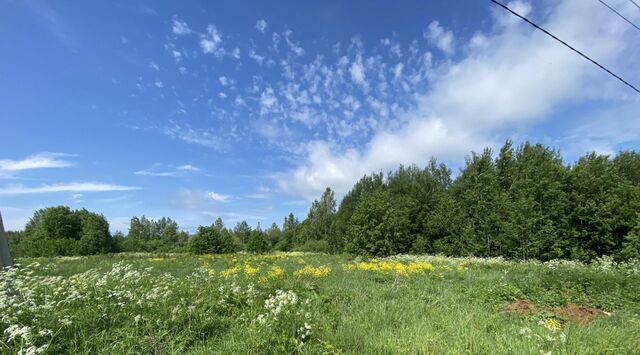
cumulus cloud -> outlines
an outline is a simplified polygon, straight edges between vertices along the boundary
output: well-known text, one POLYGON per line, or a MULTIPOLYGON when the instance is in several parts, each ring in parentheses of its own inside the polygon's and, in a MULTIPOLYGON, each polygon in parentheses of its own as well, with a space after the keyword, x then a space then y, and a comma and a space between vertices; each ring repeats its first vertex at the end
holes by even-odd
POLYGON ((446 30, 442 27, 438 21, 432 21, 429 25, 427 31, 425 31, 424 36, 434 45, 445 53, 449 55, 453 54, 454 50, 454 44, 455 38, 453 32, 446 30))
MULTIPOLYGON (((308 199, 317 198, 325 187, 329 186, 341 193, 346 192, 359 177, 374 171, 385 171, 396 168, 400 164, 425 164, 432 155, 446 161, 460 162, 464 155, 487 146, 494 147, 508 137, 505 132, 523 129, 553 116, 560 108, 590 100, 595 101, 606 107, 617 107, 630 101, 637 107, 637 98, 630 96, 626 88, 571 51, 522 22, 512 22, 506 12, 494 12, 493 27, 485 33, 478 33, 469 39, 462 56, 454 61, 445 61, 430 69, 430 87, 415 96, 415 106, 391 111, 390 115, 397 126, 383 126, 377 130, 364 146, 339 144, 331 140, 316 140, 308 143, 303 162, 293 169, 276 176, 279 186, 283 191, 301 195, 308 199)), ((630 28, 622 22, 612 21, 611 14, 604 11, 597 4, 578 0, 565 0, 551 5, 540 24, 578 48, 588 48, 590 55, 628 74, 640 78, 639 72, 633 70, 633 62, 627 59, 639 55, 630 28)), ((427 38, 446 53, 453 53, 455 37, 436 22, 432 22, 426 34, 427 38)), ((354 84, 365 81, 364 69, 357 60, 350 65, 349 73, 354 84)), ((525 13, 531 10, 526 2, 518 1, 512 3, 525 13)), ((606 109, 605 115, 609 121, 615 115, 615 110, 606 109)), ((401 67, 395 67, 394 74, 401 75, 401 67)), ((590 127, 577 132, 582 136, 590 127)), ((634 117, 626 110, 627 117, 634 117)))
POLYGON ((30 187, 20 184, 7 186, 0 189, 0 195, 14 195, 35 194, 48 193, 71 192, 77 193, 84 192, 99 192, 122 191, 138 190, 140 187, 118 185, 96 182, 74 182, 70 183, 65 183, 48 185, 44 185, 36 187, 30 187))
POLYGON ((259 19, 256 23, 255 27, 259 32, 264 33, 268 25, 265 19, 259 19))

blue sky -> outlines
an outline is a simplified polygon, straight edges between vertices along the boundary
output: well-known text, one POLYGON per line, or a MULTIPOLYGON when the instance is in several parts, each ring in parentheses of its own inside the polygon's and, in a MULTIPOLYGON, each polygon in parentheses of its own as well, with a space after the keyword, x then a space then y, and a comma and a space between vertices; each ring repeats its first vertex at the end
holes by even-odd
MULTIPOLYGON (((434 155, 457 169, 470 151, 499 146, 506 139, 539 141, 560 149, 569 163, 588 151, 609 153, 640 147, 640 96, 572 52, 486 1, 330 1, 316 2, 282 1, 184 1, 0 1, 0 119, 0 207, 7 229, 21 229, 36 208, 62 204, 104 213, 114 230, 125 230, 130 216, 173 217, 187 231, 221 216, 230 227, 244 218, 252 225, 279 223, 289 211, 304 219, 310 201, 330 185, 341 197, 362 174, 393 169, 400 164, 423 164, 434 155)), ((530 17, 630 81, 640 85, 640 33, 596 1, 566 0, 558 1, 511 1, 509 7, 530 17)), ((640 10, 625 0, 608 1, 628 18, 640 24, 640 10)))

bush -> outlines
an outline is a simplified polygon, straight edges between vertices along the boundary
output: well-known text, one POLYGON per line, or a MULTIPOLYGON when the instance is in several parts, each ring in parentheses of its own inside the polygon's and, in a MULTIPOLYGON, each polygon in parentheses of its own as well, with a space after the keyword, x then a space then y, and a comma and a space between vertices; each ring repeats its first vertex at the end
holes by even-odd
POLYGON ((106 253, 112 251, 111 235, 109 231, 109 225, 104 216, 90 212, 85 209, 73 210, 65 206, 57 206, 36 211, 25 228, 24 237, 20 244, 21 255, 30 256, 57 256, 86 255, 106 253))
POLYGON ((201 254, 210 253, 217 254, 234 252, 234 242, 230 234, 213 226, 208 227, 200 226, 197 233, 190 238, 189 248, 192 253, 201 254))

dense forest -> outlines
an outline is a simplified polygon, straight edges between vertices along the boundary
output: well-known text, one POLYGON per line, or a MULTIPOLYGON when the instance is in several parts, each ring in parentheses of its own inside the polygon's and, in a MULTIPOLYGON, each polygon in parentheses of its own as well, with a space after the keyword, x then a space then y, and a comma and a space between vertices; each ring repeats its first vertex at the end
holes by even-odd
POLYGON ((12 253, 17 256, 81 255, 117 252, 164 252, 187 251, 198 253, 256 252, 297 250, 379 256, 401 253, 425 253, 458 256, 502 256, 507 258, 547 260, 561 258, 587 261, 600 256, 609 255, 622 260, 640 257, 640 152, 622 151, 614 157, 593 153, 583 156, 574 164, 565 166, 559 152, 543 145, 526 143, 516 147, 508 140, 496 154, 489 149, 469 155, 456 177, 446 165, 431 159, 424 168, 400 166, 395 172, 375 173, 362 177, 344 197, 338 206, 334 193, 329 187, 311 206, 307 216, 301 223, 292 213, 285 217, 282 227, 274 223, 268 229, 252 228, 244 221, 228 229, 219 217, 211 226, 202 226, 191 236, 180 230, 176 222, 168 218, 157 220, 132 217, 128 234, 111 234, 105 217, 83 209, 74 211, 64 205, 36 211, 22 232, 7 232, 12 253))

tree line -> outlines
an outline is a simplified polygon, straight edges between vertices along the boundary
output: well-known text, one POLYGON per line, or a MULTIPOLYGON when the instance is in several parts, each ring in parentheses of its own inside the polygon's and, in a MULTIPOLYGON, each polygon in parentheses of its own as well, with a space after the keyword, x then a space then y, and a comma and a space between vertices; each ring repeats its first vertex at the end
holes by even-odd
POLYGON ((319 199, 311 204, 307 217, 301 222, 292 214, 286 216, 281 227, 274 223, 268 229, 252 228, 244 221, 228 229, 219 217, 211 226, 202 226, 191 236, 179 229, 175 221, 165 218, 156 221, 141 217, 132 217, 128 234, 110 235, 105 217, 83 210, 74 211, 62 206, 37 211, 22 232, 8 232, 11 251, 19 255, 81 255, 120 251, 220 253, 242 251, 255 252, 299 250, 377 256, 405 253, 438 253, 455 256, 502 256, 507 258, 548 260, 560 258, 587 261, 607 254, 622 260, 640 257, 640 152, 624 151, 614 156, 592 153, 584 155, 575 164, 565 165, 559 152, 545 145, 526 143, 516 147, 508 140, 496 154, 490 149, 472 153, 455 177, 447 166, 432 159, 422 168, 415 166, 401 166, 394 172, 364 175, 344 197, 338 205, 333 191, 328 187, 319 199))

